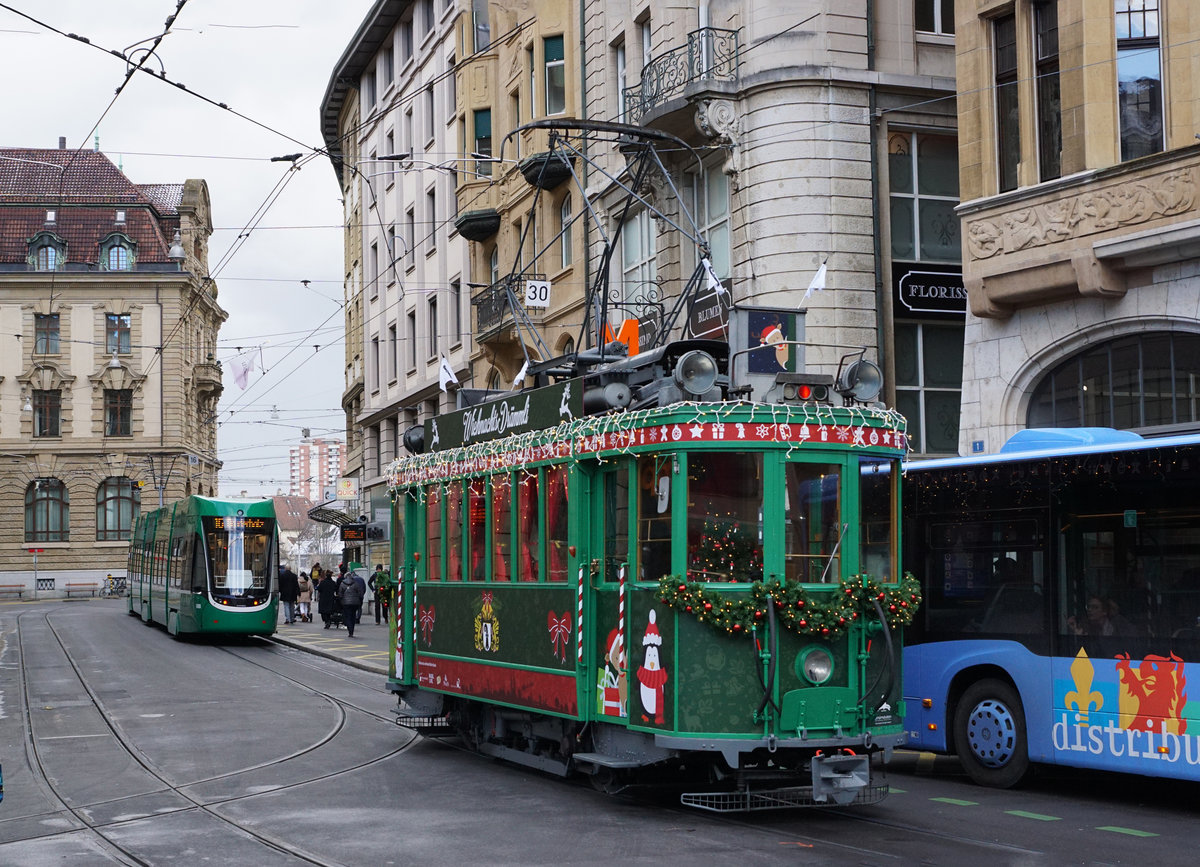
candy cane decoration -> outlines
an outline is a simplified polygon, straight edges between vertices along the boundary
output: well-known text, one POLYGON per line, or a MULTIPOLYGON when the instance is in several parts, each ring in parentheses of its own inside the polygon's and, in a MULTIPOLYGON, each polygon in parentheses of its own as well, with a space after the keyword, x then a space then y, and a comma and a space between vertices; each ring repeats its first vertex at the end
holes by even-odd
POLYGON ((577 613, 577 661, 582 665, 584 652, 583 635, 582 625, 583 621, 584 591, 584 570, 581 565, 578 574, 577 613))
POLYGON ((621 671, 625 670, 624 658, 625 638, 625 567, 623 564, 619 570, 618 607, 618 638, 621 648, 621 671))

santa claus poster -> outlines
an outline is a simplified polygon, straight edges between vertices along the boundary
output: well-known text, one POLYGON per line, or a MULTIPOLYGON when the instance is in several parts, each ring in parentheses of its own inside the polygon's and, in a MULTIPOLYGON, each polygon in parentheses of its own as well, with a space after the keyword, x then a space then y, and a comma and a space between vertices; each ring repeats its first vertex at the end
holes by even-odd
POLYGON ((742 336, 743 345, 752 351, 747 353, 749 374, 774 374, 780 372, 795 372, 797 368, 798 348, 794 343, 799 337, 795 314, 789 311, 761 309, 747 309, 745 318, 747 333, 742 336))

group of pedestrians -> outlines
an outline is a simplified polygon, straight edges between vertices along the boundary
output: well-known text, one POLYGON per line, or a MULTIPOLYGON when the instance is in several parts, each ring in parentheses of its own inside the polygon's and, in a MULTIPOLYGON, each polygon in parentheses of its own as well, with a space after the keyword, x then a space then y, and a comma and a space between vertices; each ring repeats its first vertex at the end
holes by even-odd
POLYGON ((361 619, 361 609, 369 588, 375 595, 375 623, 380 624, 381 612, 386 618, 388 597, 387 574, 380 563, 368 582, 357 571, 348 569, 345 563, 339 564, 339 573, 335 576, 331 570, 323 570, 319 563, 314 563, 309 574, 302 573, 298 576, 287 566, 281 565, 279 571, 279 591, 285 624, 293 624, 298 617, 302 622, 311 622, 311 603, 314 591, 317 597, 317 608, 326 629, 334 625, 338 612, 347 630, 347 637, 354 638, 355 628, 361 619))

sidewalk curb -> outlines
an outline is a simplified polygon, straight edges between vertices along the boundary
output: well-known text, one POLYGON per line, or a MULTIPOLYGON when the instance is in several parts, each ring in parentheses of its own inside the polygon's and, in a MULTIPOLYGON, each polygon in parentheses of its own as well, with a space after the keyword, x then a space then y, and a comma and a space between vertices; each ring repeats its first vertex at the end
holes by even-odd
POLYGON ((283 636, 278 632, 266 638, 272 642, 310 653, 310 654, 323 657, 358 669, 378 674, 385 678, 389 675, 387 669, 371 663, 357 660, 347 659, 335 653, 304 642, 283 636))

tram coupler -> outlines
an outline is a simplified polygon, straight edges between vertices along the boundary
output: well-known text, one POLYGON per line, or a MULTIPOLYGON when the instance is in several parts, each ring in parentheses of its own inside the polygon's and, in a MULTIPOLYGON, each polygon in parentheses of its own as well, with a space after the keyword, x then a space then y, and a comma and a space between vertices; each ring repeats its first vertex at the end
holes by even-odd
POLYGON ((824 803, 829 799, 840 805, 848 804, 854 802, 860 791, 870 785, 870 757, 866 755, 860 756, 849 752, 827 755, 818 754, 811 759, 812 793, 813 800, 824 803))

